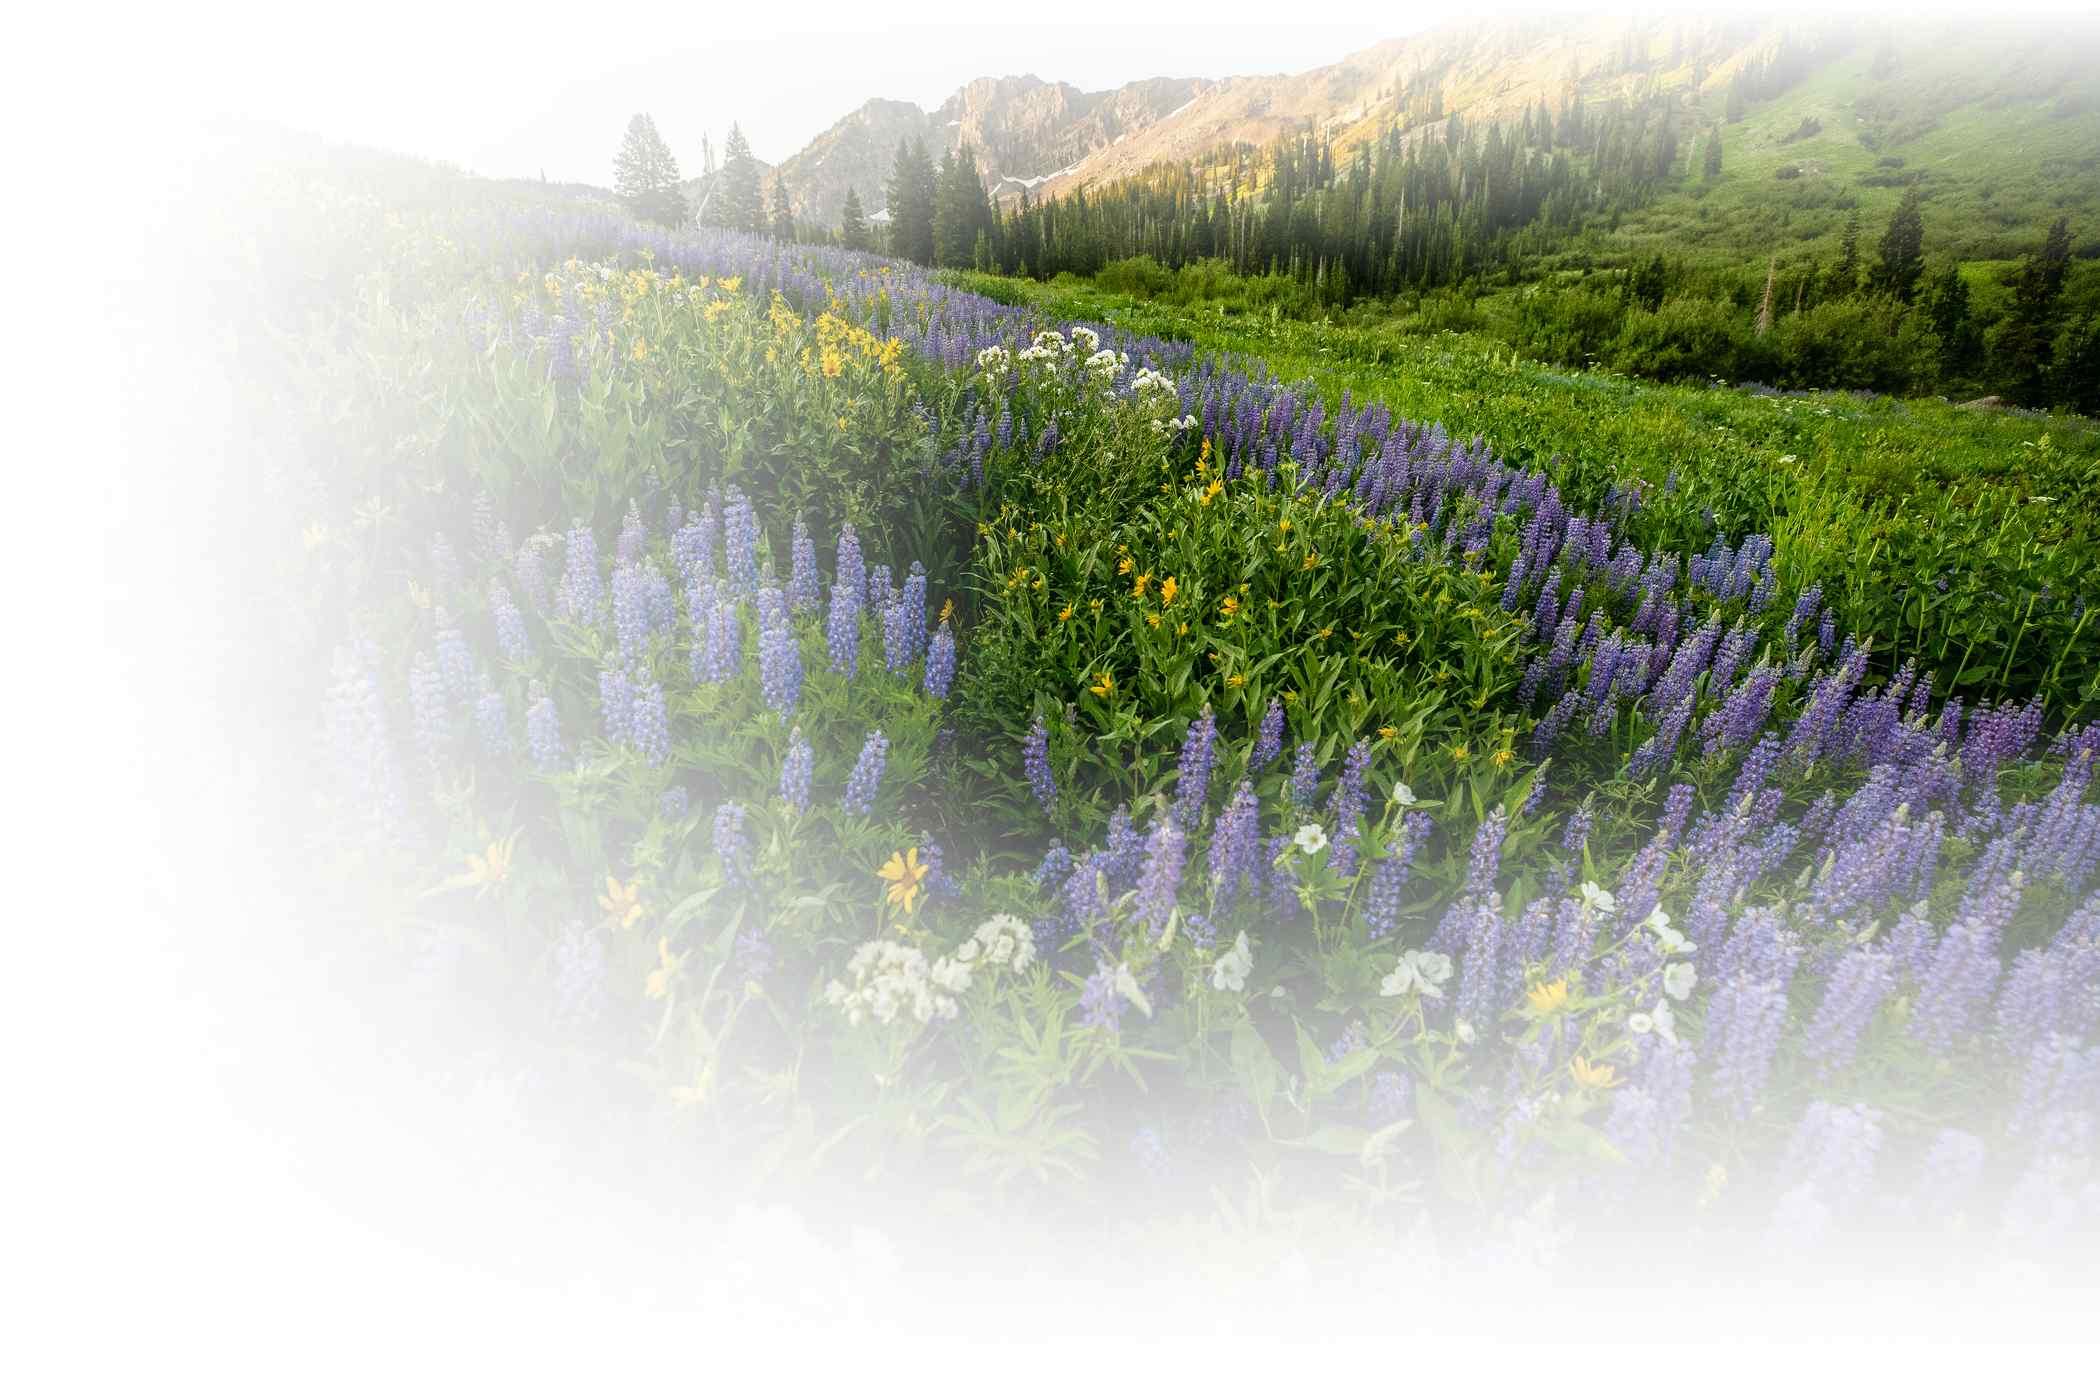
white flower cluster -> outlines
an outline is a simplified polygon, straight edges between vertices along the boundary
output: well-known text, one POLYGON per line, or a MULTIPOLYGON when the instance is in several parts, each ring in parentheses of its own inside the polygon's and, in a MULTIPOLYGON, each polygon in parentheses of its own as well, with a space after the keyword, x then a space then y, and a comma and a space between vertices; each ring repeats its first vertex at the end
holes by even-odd
POLYGON ((1170 378, 1154 368, 1148 367, 1139 371, 1132 383, 1132 394, 1141 397, 1149 393, 1155 393, 1171 397, 1177 395, 1177 387, 1170 378))
POLYGON ((1110 382, 1117 378, 1128 363, 1128 353, 1107 349, 1102 349, 1089 354, 1084 363, 1085 370, 1100 379, 1110 382))
POLYGON ((1382 996, 1395 997, 1414 993, 1430 998, 1442 998, 1442 984, 1449 980, 1453 971, 1452 960, 1446 955, 1425 950, 1417 949, 1404 952, 1394 971, 1382 980, 1380 990, 1382 996))
POLYGON ((1029 347, 1021 352, 1017 359, 1024 363, 1043 362, 1061 358, 1069 353, 1069 347, 1063 334, 1053 329, 1047 329, 1037 333, 1029 347))
POLYGON ((1099 334, 1091 328, 1083 326, 1074 326, 1071 337, 1074 348, 1091 357, 1099 348, 1100 340, 1099 334))
POLYGON ((921 1025, 955 1018, 959 1009, 955 998, 968 990, 979 972, 1025 971, 1035 956, 1033 933, 1026 923, 1011 915, 997 915, 983 922, 951 955, 929 961, 922 951, 887 939, 869 940, 858 947, 845 968, 852 985, 833 978, 824 991, 825 1002, 842 1010, 851 1026, 870 1018, 887 1026, 906 1013, 921 1025))
POLYGON ((991 345, 981 349, 976 358, 977 368, 988 377, 996 379, 1005 373, 1011 364, 1012 357, 1005 347, 1000 345, 991 345))

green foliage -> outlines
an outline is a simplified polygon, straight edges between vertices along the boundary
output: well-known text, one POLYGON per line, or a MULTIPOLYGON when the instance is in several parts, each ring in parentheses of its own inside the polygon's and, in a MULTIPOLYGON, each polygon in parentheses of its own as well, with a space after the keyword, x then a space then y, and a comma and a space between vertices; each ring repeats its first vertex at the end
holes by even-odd
POLYGON ((677 227, 685 222, 689 214, 679 184, 678 163, 648 114, 637 114, 632 118, 614 163, 615 189, 635 219, 677 227))

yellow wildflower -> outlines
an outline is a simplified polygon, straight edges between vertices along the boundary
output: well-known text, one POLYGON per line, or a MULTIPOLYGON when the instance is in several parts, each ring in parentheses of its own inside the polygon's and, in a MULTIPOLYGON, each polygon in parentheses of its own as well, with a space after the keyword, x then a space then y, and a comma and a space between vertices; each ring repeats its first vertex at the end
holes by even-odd
POLYGON ((917 847, 895 853, 875 874, 887 883, 886 901, 891 905, 898 907, 906 917, 912 913, 921 892, 921 887, 929 872, 929 867, 919 860, 917 847))
POLYGON ((1239 605, 1237 598, 1227 596, 1221 602, 1221 611, 1223 615, 1229 618, 1236 616, 1239 605))
POLYGON ((1161 625, 1161 615, 1155 611, 1147 615, 1147 621, 1149 626, 1156 629, 1161 625))
POLYGON ((1119 561, 1117 567, 1117 575, 1126 575, 1130 573, 1133 567, 1133 559, 1125 554, 1119 561))
POLYGON ((1453 746, 1451 751, 1453 758, 1462 761, 1468 760, 1471 756, 1469 746, 1463 743, 1453 746))
POLYGON ((1114 683, 1112 675, 1108 672, 1097 673, 1096 683, 1088 687, 1091 693, 1104 699, 1111 695, 1114 689, 1114 683))
POLYGON ((622 886, 614 876, 608 874, 605 879, 606 893, 599 896, 598 903, 613 924, 622 929, 630 927, 643 916, 644 910, 639 900, 635 882, 622 886))
POLYGON ((1148 586, 1152 578, 1150 572, 1141 573, 1136 577, 1132 591, 1132 597, 1141 599, 1146 596, 1148 586))
POLYGON ((1570 1073, 1578 1084, 1585 1088, 1606 1089, 1613 1087, 1617 1082, 1616 1069, 1608 1064, 1591 1064, 1585 1057, 1577 1055, 1570 1063, 1570 1073))
POLYGON ((1397 732, 1396 727, 1389 725, 1379 727, 1378 734, 1381 739, 1391 740, 1397 737, 1397 732))
POLYGON ((1058 614, 1058 620, 1061 622, 1068 621, 1073 616, 1074 608, 1071 604, 1066 604, 1058 614))
POLYGON ((1304 557, 1302 571, 1308 571, 1316 567, 1320 563, 1317 551, 1309 551, 1304 557))
POLYGON ((1234 673, 1226 678, 1225 683, 1228 688, 1238 688, 1245 685, 1245 675, 1238 673, 1234 673))
POLYGON ((645 984, 645 997, 650 1000, 659 1000, 664 998, 683 967, 687 954, 671 954, 668 936, 659 939, 659 965, 648 974, 645 984))
POLYGON ((1171 605, 1178 594, 1179 588, 1176 576, 1169 576, 1161 583, 1161 595, 1163 603, 1171 605))
POLYGON ((1526 998, 1530 1011, 1534 1014, 1542 1017, 1556 1013, 1566 1006, 1569 995, 1568 979, 1563 977, 1550 982, 1535 984, 1527 989, 1526 998))

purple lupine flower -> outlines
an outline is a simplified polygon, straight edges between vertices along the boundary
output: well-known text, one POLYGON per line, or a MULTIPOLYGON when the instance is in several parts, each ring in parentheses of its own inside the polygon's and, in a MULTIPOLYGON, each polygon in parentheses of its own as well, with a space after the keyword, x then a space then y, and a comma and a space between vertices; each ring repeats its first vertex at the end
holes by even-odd
POLYGON ((1114 892, 1118 893, 1133 886, 1137 880, 1145 857, 1147 840, 1132 821, 1128 804, 1122 804, 1111 814, 1106 841, 1104 871, 1114 892))
POLYGON ((435 660, 447 699, 454 705, 464 707, 470 705, 477 695, 475 662, 463 635, 445 608, 434 608, 435 660))
POLYGON ((607 967, 604 947, 596 930, 581 923, 570 924, 553 948, 552 1018, 557 1028, 568 1033, 586 1032, 600 1025, 609 1007, 607 967))
POLYGON ((924 668, 924 686, 927 693, 937 699, 946 699, 952 684, 956 665, 956 646, 953 632, 947 622, 942 622, 928 646, 924 668))
POLYGON ((870 733, 848 778, 841 801, 841 807, 848 815, 865 816, 871 815, 886 763, 888 740, 878 729, 870 733))
POLYGON ((621 659, 632 661, 641 658, 645 650, 649 632, 649 606, 642 568, 633 561, 623 561, 615 566, 612 583, 612 604, 616 642, 621 659))
POLYGON ((1082 1024, 1114 1034, 1119 1030, 1122 1005, 1122 999, 1116 987, 1116 970, 1106 962, 1097 960, 1096 968, 1083 985, 1079 1005, 1079 1017, 1082 1024))
POLYGON ((1213 829, 1208 855, 1213 910, 1229 909, 1243 891, 1250 897, 1259 891, 1261 883, 1261 840, 1258 799, 1250 782, 1243 780, 1235 789, 1213 829))
POLYGON ((672 533, 672 556, 675 567, 681 575, 690 578, 713 578, 720 528, 720 509, 718 500, 710 496, 704 511, 691 516, 672 533))
POLYGON ((475 706, 476 726, 483 753, 489 758, 498 759, 508 757, 512 749, 507 707, 502 695, 491 684, 487 676, 481 678, 480 694, 475 706))
POLYGON ((793 526, 790 581, 787 592, 787 601, 790 608, 797 613, 814 610, 820 602, 821 592, 814 545, 803 516, 798 511, 793 526))
POLYGON ((724 513, 725 561, 732 588, 739 594, 753 593, 759 586, 758 550, 760 534, 755 512, 748 500, 739 489, 732 487, 729 491, 724 513))
POLYGON ((1743 977, 1725 982, 1710 1000, 1706 1016, 1705 1045, 1714 1097, 1735 1121, 1742 1122, 1750 1116, 1760 1100, 1776 1054, 1787 1009, 1785 985, 1778 980, 1743 977))
MULTIPOLYGON (((763 589, 760 598, 772 597, 771 617, 762 626, 760 640, 761 692, 766 705, 784 719, 792 716, 799 704, 803 679, 803 670, 799 642, 786 618, 785 605, 777 589, 763 589)), ((762 615, 768 614, 769 608, 762 601, 760 610, 762 615)))
POLYGON ((631 687, 632 700, 631 741, 651 766, 661 766, 670 760, 671 746, 666 701, 661 685, 652 677, 645 677, 631 687))
POLYGON ((1927 1149, 1905 1212, 1912 1219, 1929 1220, 1949 1218, 1964 1209, 1982 1175, 1987 1150, 1981 1138, 1957 1128, 1942 1128, 1927 1149))
POLYGON ((595 538, 587 523, 577 520, 566 536, 564 570, 559 588, 558 605, 562 616, 583 624, 595 623, 603 610, 604 599, 602 582, 598 570, 595 538))
POLYGON ((946 870, 943 851, 940 844, 929 837, 922 837, 920 844, 922 862, 926 870, 924 885, 929 892, 953 898, 960 893, 960 885, 956 878, 946 870))
POLYGON ((742 667, 739 607, 725 589, 712 605, 702 645, 695 656, 694 679, 701 684, 719 684, 731 680, 742 667))
POLYGON ((513 574, 526 601, 539 612, 543 614, 550 611, 551 597, 545 579, 542 551, 544 538, 535 536, 520 547, 516 553, 513 565, 513 574))
POLYGON ((1272 696, 1264 713, 1249 761, 1249 772, 1261 772, 1281 754, 1284 726, 1284 712, 1281 700, 1272 696))
POLYGON ((1301 811, 1309 811, 1315 803, 1320 775, 1319 766, 1315 757, 1316 745, 1311 741, 1303 741, 1296 746, 1293 768, 1288 783, 1288 793, 1291 803, 1301 811))
POLYGON ((1163 817, 1154 823, 1137 886, 1136 914, 1145 930, 1154 937, 1164 932, 1174 909, 1186 857, 1186 836, 1170 817, 1163 817))
POLYGON ((1791 1252, 1815 1244, 1822 1238, 1832 1218, 1841 1215, 1865 1197, 1871 1188, 1875 1158, 1882 1139, 1879 1111, 1862 1105, 1845 1108, 1818 1101, 1811 1103, 1792 1136, 1777 1173, 1782 1190, 1767 1237, 1767 1248, 1791 1252))
POLYGON ((637 502, 631 497, 616 541, 615 558, 618 563, 631 564, 638 560, 646 545, 646 532, 637 502))
POLYGON ((1809 1024, 1802 1044, 1805 1053, 1822 1073, 1835 1073, 1849 1066, 1857 1052, 1859 1039, 1895 986, 1896 974, 1895 958, 1884 949, 1860 946, 1843 955, 1832 974, 1816 1016, 1809 1024))
POLYGON ((1425 813, 1411 812, 1402 819, 1389 841, 1389 849, 1374 869, 1364 905, 1364 916, 1369 939, 1375 941, 1392 936, 1398 931, 1403 893, 1411 872, 1412 862, 1426 840, 1432 822, 1425 813))
POLYGON ((615 667, 605 667, 600 670, 599 686, 601 730, 608 744, 623 745, 633 740, 634 691, 631 679, 626 672, 615 667))
POLYGON ((1940 938, 1916 998, 1908 1026, 1913 1036, 1931 1053, 1942 1054, 1968 1034, 1991 999, 2003 969, 1997 953, 1998 927, 1958 918, 1940 938))
POLYGON ((412 661, 408 676, 412 728, 418 747, 427 763, 436 765, 452 742, 453 732, 444 683, 435 662, 428 653, 419 652, 412 661))
POLYGON ((1180 758, 1176 798, 1173 809, 1174 819, 1184 832, 1193 832, 1199 828, 1206 809, 1209 783, 1215 756, 1216 727, 1211 707, 1206 703, 1199 715, 1187 728, 1180 758))
POLYGON ((535 766, 543 771, 553 771, 563 766, 564 751, 560 735, 558 714, 553 700, 535 681, 526 717, 527 746, 535 766))
POLYGON ((1038 713, 1022 743, 1022 751, 1024 772, 1033 794, 1046 816, 1053 815, 1057 789, 1048 758, 1048 729, 1044 717, 1038 713))
POLYGON ((749 878, 751 858, 751 842, 745 827, 745 810, 736 802, 725 802, 716 810, 712 827, 712 848, 718 858, 725 883, 732 886, 742 885, 749 878))
POLYGON ((1500 896, 1492 893, 1472 905, 1459 931, 1460 967, 1457 1017, 1478 1026, 1490 1025, 1503 1003, 1501 944, 1503 940, 1500 896))
POLYGON ((499 581, 490 587, 490 611, 499 650, 505 659, 520 665, 531 658, 531 647, 524 617, 513 601, 509 590, 499 581))
POLYGON ((1356 874, 1364 819, 1366 811, 1370 745, 1367 740, 1358 740, 1348 750, 1330 802, 1330 811, 1334 827, 1333 850, 1329 863, 1337 874, 1346 879, 1356 874))
POLYGON ((801 813, 808 805, 813 774, 813 752, 798 726, 791 731, 787 752, 783 760, 779 784, 779 790, 782 801, 792 813, 801 813))
POLYGON ((1593 800, 1587 796, 1566 821, 1561 841, 1562 849, 1570 855, 1579 859, 1585 848, 1593 827, 1595 814, 1593 800))
POLYGON ((404 823, 401 784, 389 736, 384 698, 372 659, 374 649, 367 643, 336 649, 331 658, 332 683, 329 694, 328 731, 334 759, 347 789, 357 797, 362 819, 376 832, 398 836, 404 823))
POLYGON ((1643 1037, 1629 1082, 1613 1095, 1611 1112, 1602 1129, 1633 1167, 1648 1168, 1666 1165, 1673 1159, 1678 1139, 1691 1117, 1695 1056, 1687 1045, 1670 1043, 1657 1036, 1643 1037))

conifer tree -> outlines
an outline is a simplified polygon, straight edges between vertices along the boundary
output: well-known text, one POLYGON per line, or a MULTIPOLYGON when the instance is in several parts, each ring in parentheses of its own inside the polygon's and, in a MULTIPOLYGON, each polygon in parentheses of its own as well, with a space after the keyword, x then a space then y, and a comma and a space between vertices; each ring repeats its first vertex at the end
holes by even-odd
POLYGON ((776 240, 782 242, 794 242, 795 226, 792 209, 782 176, 776 168, 773 176, 769 222, 769 231, 776 240))
POLYGON ((689 214, 679 183, 678 164, 648 113, 638 113, 632 118, 614 163, 614 189, 635 219, 675 226, 683 224, 689 214))
POLYGON ((850 250, 864 252, 872 250, 869 227, 857 191, 849 185, 842 210, 840 235, 843 246, 850 250))
POLYGON ((886 188, 887 211, 890 216, 891 251, 895 256, 930 266, 936 261, 933 230, 936 190, 935 170, 922 142, 915 139, 902 140, 886 188))
POLYGON ((1706 144, 1703 160, 1703 174, 1708 181, 1716 178, 1722 173, 1723 147, 1720 129, 1716 127, 1710 131, 1706 144))
POLYGON ((2054 222, 2040 250, 2024 259, 2014 284, 2014 308, 2000 327, 1995 348, 1998 376, 2021 403, 2034 405, 2045 399, 2063 285, 2070 261, 2070 239, 2067 219, 2060 217, 2054 222))
POLYGON ((733 124, 725 144, 717 188, 712 191, 706 210, 706 222, 716 226, 752 234, 767 232, 766 210, 763 202, 758 164, 739 126, 733 124))
POLYGON ((1923 269, 1922 244, 1922 221, 1918 187, 1911 185, 1890 220, 1879 246, 1879 264, 1875 278, 1878 289, 1889 293, 1905 303, 1911 301, 1923 269))

